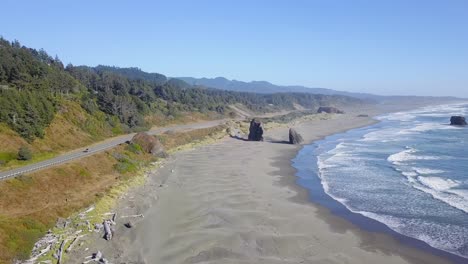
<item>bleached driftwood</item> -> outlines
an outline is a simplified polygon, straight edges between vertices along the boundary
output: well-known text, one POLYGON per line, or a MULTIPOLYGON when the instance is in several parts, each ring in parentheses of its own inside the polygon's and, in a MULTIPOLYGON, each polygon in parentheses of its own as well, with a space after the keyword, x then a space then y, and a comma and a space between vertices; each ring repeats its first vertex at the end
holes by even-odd
POLYGON ((51 244, 49 244, 49 245, 38 253, 38 254, 31 258, 26 261, 26 263, 35 263, 36 260, 43 255, 49 251, 50 251, 51 247, 51 244))
POLYGON ((102 216, 107 216, 115 214, 114 212, 110 212, 106 213, 103 213, 102 216))
POLYGON ((97 223, 96 222, 94 226, 95 228, 95 232, 101 232, 99 231, 103 228, 103 224, 97 223))
POLYGON ((92 206, 90 208, 85 211, 84 212, 84 213, 88 213, 94 210, 95 208, 96 207, 92 206))
POLYGON ((66 240, 63 240, 60 246, 58 254, 58 262, 56 263, 61 264, 62 262, 62 255, 64 246, 66 242, 66 240))
POLYGON ((121 216, 121 218, 138 217, 144 218, 143 217, 145 216, 143 214, 139 214, 137 215, 129 215, 121 216))
POLYGON ((86 220, 87 228, 88 226, 88 231, 91 232, 93 231, 91 225, 90 221, 88 220, 86 220))
POLYGON ((70 245, 66 250, 67 253, 71 251, 73 248, 73 247, 79 239, 85 236, 86 235, 80 235, 76 237, 75 238, 71 243, 70 245))
POLYGON ((107 240, 111 240, 112 238, 112 231, 110 225, 111 225, 111 221, 109 220, 105 220, 103 223, 104 229, 105 235, 104 233, 104 238, 107 240))
POLYGON ((91 262, 98 262, 103 263, 104 260, 107 261, 103 257, 102 253, 99 251, 96 253, 94 253, 90 256, 85 257, 86 261, 82 262, 84 264, 91 262))

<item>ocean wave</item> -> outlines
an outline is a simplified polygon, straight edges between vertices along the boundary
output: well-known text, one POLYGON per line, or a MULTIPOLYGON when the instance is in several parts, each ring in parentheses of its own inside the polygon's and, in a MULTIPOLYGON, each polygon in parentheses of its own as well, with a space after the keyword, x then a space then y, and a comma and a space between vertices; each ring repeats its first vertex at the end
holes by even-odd
POLYGON ((387 142, 394 141, 398 140, 397 134, 398 130, 392 128, 390 129, 384 129, 370 132, 362 136, 362 138, 358 141, 365 142, 371 142, 375 141, 382 142, 387 142))
POLYGON ((440 174, 446 172, 443 170, 427 168, 413 167, 413 169, 417 174, 424 175, 440 174))
POLYGON ((419 176, 418 179, 419 182, 428 187, 437 191, 445 191, 450 189, 456 187, 460 186, 461 183, 459 181, 437 177, 425 177, 419 176))
POLYGON ((380 125, 364 130, 358 135, 362 138, 346 137, 339 141, 334 140, 330 142, 337 144, 334 149, 317 155, 318 177, 325 193, 350 211, 382 223, 398 233, 424 241, 432 246, 464 257, 468 257, 468 228, 464 219, 468 210, 468 181, 458 166, 468 159, 459 148, 466 139, 464 132, 447 129, 460 129, 442 123, 446 116, 447 123, 451 115, 460 114, 467 109, 466 104, 461 106, 450 106, 428 107, 414 111, 402 112, 379 117, 383 121, 380 125), (390 177, 394 174, 389 168, 393 169, 405 178, 390 177), (446 160, 452 161, 453 166, 447 165, 446 160), (431 146, 432 141, 437 142, 431 146), (370 162, 366 159, 376 160, 370 162), (405 150, 403 145, 408 145, 405 150))
POLYGON ((408 112, 399 112, 386 115, 383 115, 376 118, 379 120, 400 121, 406 122, 404 121, 410 121, 414 120, 417 117, 412 110, 408 112))
POLYGON ((435 199, 439 200, 453 207, 468 213, 468 191, 464 189, 455 189, 461 185, 461 182, 449 179, 445 179, 437 177, 426 177, 418 176, 418 182, 414 182, 413 187, 419 190, 429 194, 435 199))
POLYGON ((464 115, 468 114, 467 105, 466 103, 460 103, 458 104, 449 104, 423 107, 415 110, 393 113, 377 117, 378 120, 399 121, 405 122, 412 121, 418 117, 424 116, 429 117, 449 117, 453 115, 464 115))
POLYGON ((416 155, 414 154, 418 152, 416 149, 412 148, 408 148, 405 150, 397 153, 391 154, 393 155, 388 156, 387 160, 395 165, 401 165, 405 164, 403 163, 404 161, 425 160, 437 160, 442 159, 442 157, 432 156, 416 155))
POLYGON ((423 123, 421 124, 417 124, 417 125, 413 127, 408 129, 404 129, 397 132, 398 135, 402 135, 415 134, 422 133, 427 131, 436 130, 441 130, 458 129, 462 129, 454 126, 450 126, 446 124, 434 123, 423 123))

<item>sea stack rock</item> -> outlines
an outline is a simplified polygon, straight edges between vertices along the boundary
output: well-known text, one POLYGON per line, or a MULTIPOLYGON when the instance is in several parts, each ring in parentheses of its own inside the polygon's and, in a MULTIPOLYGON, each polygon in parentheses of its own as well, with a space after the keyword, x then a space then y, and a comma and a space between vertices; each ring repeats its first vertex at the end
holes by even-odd
POLYGON ((317 112, 318 113, 329 113, 344 114, 344 111, 341 110, 335 107, 327 106, 322 106, 321 108, 320 106, 317 112))
POLYGON ((248 138, 249 141, 263 141, 263 129, 262 124, 261 122, 254 119, 252 119, 250 123, 249 133, 248 138))
POLYGON ((130 143, 134 144, 138 144, 142 149, 144 151, 158 157, 164 157, 168 154, 166 154, 163 146, 157 138, 153 136, 151 136, 144 132, 140 132, 135 135, 130 142, 130 143))
POLYGON ((291 128, 289 130, 289 143, 292 144, 299 144, 303 142, 303 138, 302 137, 295 129, 291 128))
POLYGON ((459 116, 452 116, 450 120, 451 124, 449 125, 455 125, 462 126, 467 125, 467 123, 465 119, 465 117, 459 116))

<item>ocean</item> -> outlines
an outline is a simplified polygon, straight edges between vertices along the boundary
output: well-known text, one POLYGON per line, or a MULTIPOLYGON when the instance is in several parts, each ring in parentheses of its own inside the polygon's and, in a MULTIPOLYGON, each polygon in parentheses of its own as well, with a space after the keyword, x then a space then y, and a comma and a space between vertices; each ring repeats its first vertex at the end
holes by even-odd
MULTIPOLYGON (((449 120, 452 115, 468 116, 468 103, 426 107, 415 110, 389 114, 376 117, 380 122, 374 125, 331 136, 304 147, 293 161, 293 165, 297 170, 298 184, 310 190, 311 199, 331 209, 332 212, 354 218, 359 217, 375 220, 401 235, 424 242, 434 248, 463 257, 468 259, 468 127, 449 126, 449 120)), ((366 225, 365 229, 376 231, 378 227, 373 227, 372 221, 357 220, 359 225, 366 225)))

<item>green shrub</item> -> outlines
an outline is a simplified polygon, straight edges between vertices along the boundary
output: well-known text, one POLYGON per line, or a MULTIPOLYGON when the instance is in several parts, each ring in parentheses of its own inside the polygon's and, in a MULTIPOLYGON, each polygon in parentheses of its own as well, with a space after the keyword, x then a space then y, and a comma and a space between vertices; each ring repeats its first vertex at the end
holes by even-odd
POLYGON ((24 161, 32 159, 32 155, 31 151, 28 147, 24 146, 20 147, 20 148, 18 152, 18 155, 17 159, 20 160, 24 160, 24 161))
POLYGON ((144 152, 143 151, 142 147, 138 144, 134 143, 130 143, 130 145, 129 143, 126 149, 131 152, 136 154, 140 154, 144 152))

